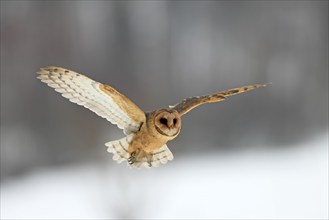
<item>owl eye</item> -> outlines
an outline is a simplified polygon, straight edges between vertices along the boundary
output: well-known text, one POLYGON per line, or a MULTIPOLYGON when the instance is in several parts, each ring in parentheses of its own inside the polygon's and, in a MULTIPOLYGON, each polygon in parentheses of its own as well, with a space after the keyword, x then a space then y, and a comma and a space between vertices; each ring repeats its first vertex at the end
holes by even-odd
POLYGON ((173 120, 174 126, 175 124, 176 126, 177 120, 175 117, 173 120))
POLYGON ((165 118, 161 118, 160 121, 161 124, 167 125, 167 119, 165 118))

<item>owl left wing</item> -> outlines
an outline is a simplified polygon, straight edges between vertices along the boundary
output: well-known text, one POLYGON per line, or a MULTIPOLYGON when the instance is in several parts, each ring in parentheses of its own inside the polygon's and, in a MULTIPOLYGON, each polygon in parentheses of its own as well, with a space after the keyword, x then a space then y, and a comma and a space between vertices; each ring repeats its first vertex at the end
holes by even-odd
POLYGON ((68 99, 72 102, 85 107, 96 113, 98 115, 117 125, 120 129, 124 129, 125 134, 129 134, 138 131, 142 123, 145 122, 145 115, 143 111, 125 96, 110 86, 108 85, 97 82, 79 73, 59 67, 49 66, 41 69, 38 73, 38 78, 56 91, 62 94, 62 96, 68 99))
POLYGON ((253 84, 255 85, 251 85, 238 88, 231 89, 223 91, 210 95, 203 96, 199 96, 188 98, 185 99, 173 106, 170 106, 170 108, 174 109, 179 112, 180 115, 183 115, 187 113, 194 108, 202 104, 216 102, 222 101, 226 99, 226 97, 242 93, 251 90, 262 87, 264 87, 268 84, 253 84))

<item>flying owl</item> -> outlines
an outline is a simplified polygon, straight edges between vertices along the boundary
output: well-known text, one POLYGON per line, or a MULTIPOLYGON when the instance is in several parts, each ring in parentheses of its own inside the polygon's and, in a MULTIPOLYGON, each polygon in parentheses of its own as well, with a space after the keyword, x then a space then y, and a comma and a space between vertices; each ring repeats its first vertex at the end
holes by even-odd
POLYGON ((49 66, 41 69, 38 73, 38 78, 70 101, 87 108, 116 125, 123 130, 126 135, 124 138, 106 143, 109 152, 113 154, 113 159, 120 163, 126 160, 131 167, 157 167, 162 164, 165 164, 174 158, 166 143, 178 136, 181 129, 182 121, 181 117, 192 109, 202 104, 207 103, 223 101, 229 96, 245 92, 256 88, 265 87, 267 84, 256 84, 223 91, 210 95, 187 98, 176 104, 167 108, 157 110, 150 112, 144 112, 130 100, 111 86, 92 80, 86 76, 64 68, 49 66))

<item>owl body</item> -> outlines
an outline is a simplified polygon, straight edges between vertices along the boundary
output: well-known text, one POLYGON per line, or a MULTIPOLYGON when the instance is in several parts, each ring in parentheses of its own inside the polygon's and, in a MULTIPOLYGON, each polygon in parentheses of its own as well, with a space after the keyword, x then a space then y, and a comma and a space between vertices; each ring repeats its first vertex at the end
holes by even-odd
POLYGON ((156 162, 165 163, 174 157, 166 145, 167 142, 175 138, 179 134, 181 127, 181 120, 177 111, 170 109, 161 109, 149 113, 145 113, 145 121, 141 125, 139 130, 131 135, 131 139, 128 141, 114 141, 106 143, 107 144, 109 152, 119 155, 114 157, 114 159, 119 161, 127 159, 129 164, 139 167, 144 164, 150 167, 160 165, 156 162))
POLYGON ((131 167, 156 167, 173 159, 173 155, 167 146, 167 142, 177 137, 181 129, 181 117, 192 109, 202 104, 207 103, 216 102, 224 100, 229 96, 245 92, 257 88, 266 86, 266 84, 256 84, 228 90, 205 96, 199 96, 188 98, 175 105, 165 109, 161 109, 146 113, 125 96, 109 85, 103 84, 93 80, 83 75, 70 70, 59 67, 51 67, 41 68, 37 78, 60 93, 64 97, 77 104, 87 108, 124 130, 126 136, 118 140, 112 141, 105 144, 108 148, 108 152, 113 153, 113 159, 120 163, 126 160, 131 167))
POLYGON ((141 149, 147 153, 151 153, 153 151, 158 149, 168 142, 168 141, 173 139, 169 137, 161 134, 157 132, 153 122, 153 120, 148 117, 146 117, 146 122, 142 124, 140 131, 137 132, 132 141, 131 146, 132 150, 129 150, 132 152, 138 149, 141 149))

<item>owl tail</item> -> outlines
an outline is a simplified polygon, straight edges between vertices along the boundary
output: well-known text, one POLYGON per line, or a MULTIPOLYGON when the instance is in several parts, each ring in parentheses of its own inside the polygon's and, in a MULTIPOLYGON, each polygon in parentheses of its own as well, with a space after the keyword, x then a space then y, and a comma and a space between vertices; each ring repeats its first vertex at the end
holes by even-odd
POLYGON ((169 148, 168 148, 166 144, 161 147, 161 148, 157 150, 152 152, 151 155, 151 163, 152 167, 157 167, 162 164, 166 164, 169 160, 170 161, 174 159, 174 157, 172 153, 169 148))
POLYGON ((119 163, 123 162, 124 160, 128 160, 130 157, 131 156, 128 150, 129 145, 134 135, 135 134, 131 134, 121 139, 105 143, 105 144, 108 148, 107 151, 111 153, 113 153, 113 160, 117 161, 119 163))
POLYGON ((132 166, 130 167, 138 168, 145 167, 149 168, 153 167, 157 167, 162 164, 166 164, 169 161, 174 159, 174 158, 172 153, 167 146, 168 145, 164 145, 159 149, 150 153, 148 153, 142 150, 138 151, 137 150, 135 156, 133 153, 133 158, 128 158, 128 163, 132 166))
POLYGON ((131 134, 121 139, 109 142, 105 144, 108 148, 107 152, 113 153, 113 159, 119 163, 124 162, 122 161, 127 160, 130 166, 135 168, 146 167, 150 168, 151 167, 157 167, 162 164, 166 164, 169 161, 174 159, 173 155, 167 146, 168 145, 163 145, 162 147, 155 151, 148 153, 142 150, 135 151, 131 153, 129 152, 128 148, 134 135, 135 134, 131 134))

